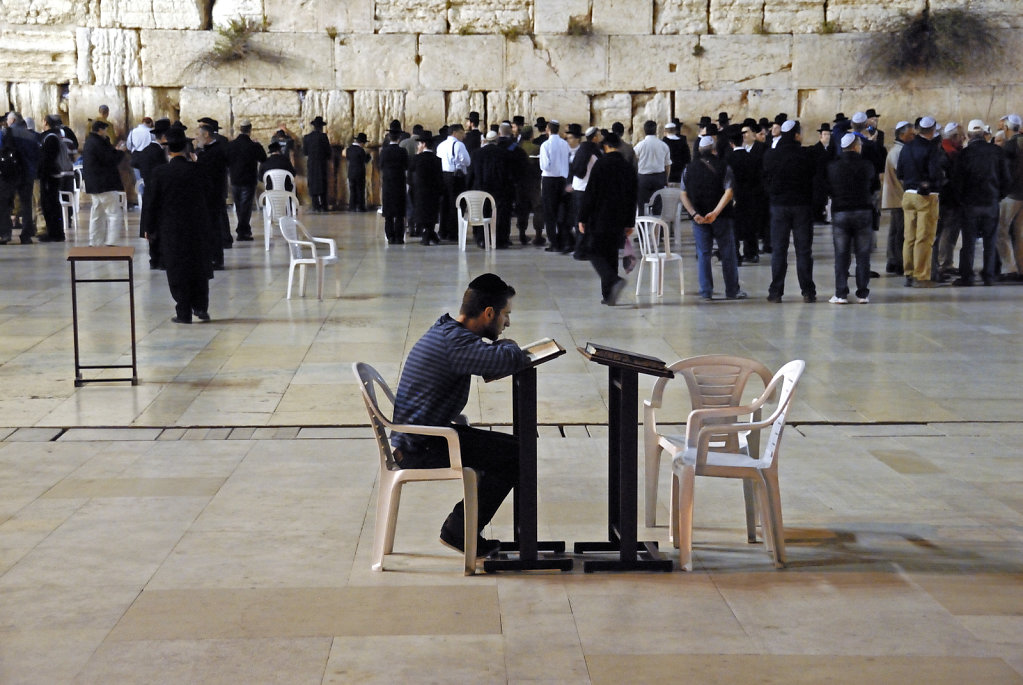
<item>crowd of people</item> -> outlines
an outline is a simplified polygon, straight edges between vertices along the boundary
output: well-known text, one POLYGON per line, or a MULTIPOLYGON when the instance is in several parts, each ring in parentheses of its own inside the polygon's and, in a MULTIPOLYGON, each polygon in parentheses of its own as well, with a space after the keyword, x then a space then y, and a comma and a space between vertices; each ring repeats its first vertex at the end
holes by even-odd
MULTIPOLYGON (((349 211, 366 211, 366 172, 375 159, 379 172, 384 229, 389 243, 403 244, 407 235, 426 245, 457 241, 456 198, 465 190, 482 190, 493 196, 496 249, 511 248, 513 220, 520 242, 591 261, 600 277, 602 301, 614 305, 624 285, 617 258, 638 217, 660 209, 648 204, 658 189, 677 187, 695 236, 700 298, 713 299, 712 258, 719 258, 727 299, 745 299, 737 269, 770 254, 771 280, 766 299, 780 303, 784 294, 790 241, 794 246, 797 282, 804 302, 816 302, 812 243, 815 223, 831 223, 835 260, 834 303, 869 302, 870 260, 883 210, 891 210, 884 270, 905 277, 906 286, 928 288, 946 282, 959 286, 1020 280, 1023 244, 1023 155, 1018 114, 1002 116, 996 131, 980 120, 939 124, 931 116, 896 123, 892 144, 887 146, 877 111, 869 109, 846 117, 842 112, 810 133, 788 115, 732 122, 726 113, 699 119, 697 139, 689 143, 678 120, 643 123, 643 137, 632 146, 620 122, 607 130, 539 118, 531 126, 519 115, 483 130, 478 112, 435 133, 416 123, 409 132, 395 119, 374 155, 367 136, 360 132, 340 154, 347 166, 349 211), (974 270, 976 240, 984 245, 980 268, 974 270), (855 256, 855 290, 850 295, 849 270, 855 256), (962 235, 958 265, 952 252, 962 235)), ((321 116, 309 123, 313 130, 298 141, 282 123, 266 149, 251 138, 252 122, 241 120, 233 141, 220 134, 218 121, 203 116, 193 139, 182 122, 147 118, 119 140, 104 105, 91 122, 79 161, 86 192, 91 196, 90 245, 113 244, 122 219, 118 196, 125 190, 124 168, 130 164, 146 208, 155 173, 170 160, 170 140, 184 140, 183 161, 195 162, 188 170, 203 177, 208 210, 189 259, 202 262, 196 273, 223 269, 224 252, 236 240, 252 240, 251 217, 257 184, 268 169, 284 169, 294 174, 298 149, 306 156, 306 178, 313 211, 327 211, 332 148, 321 116), (226 204, 229 191, 236 216, 235 237, 231 233, 226 204)), ((79 142, 57 114, 48 116, 42 134, 16 112, 9 113, 0 140, 0 244, 13 239, 12 207, 17 202, 22 244, 36 236, 33 197, 36 179, 45 227, 39 241, 65 240, 58 193, 70 189, 79 142)), ((166 239, 170 227, 151 209, 142 213, 139 233, 150 241, 150 266, 165 269, 178 258, 166 239)), ((474 242, 484 248, 482 228, 474 227, 474 242)), ((189 310, 206 313, 201 301, 189 310)))

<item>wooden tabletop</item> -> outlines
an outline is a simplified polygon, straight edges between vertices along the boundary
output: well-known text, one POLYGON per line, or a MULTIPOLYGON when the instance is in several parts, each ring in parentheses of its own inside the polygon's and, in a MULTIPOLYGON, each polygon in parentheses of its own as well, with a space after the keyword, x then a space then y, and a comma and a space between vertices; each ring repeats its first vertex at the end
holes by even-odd
POLYGON ((122 246, 102 246, 98 247, 74 247, 69 249, 67 261, 92 260, 129 260, 133 259, 135 248, 122 246))

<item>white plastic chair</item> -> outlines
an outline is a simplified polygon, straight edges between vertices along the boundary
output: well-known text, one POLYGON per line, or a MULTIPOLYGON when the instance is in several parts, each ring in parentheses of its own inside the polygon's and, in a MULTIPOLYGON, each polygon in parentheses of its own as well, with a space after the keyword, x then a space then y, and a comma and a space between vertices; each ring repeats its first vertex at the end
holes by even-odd
POLYGON ((143 203, 144 187, 144 183, 140 178, 135 184, 135 190, 138 202, 138 209, 141 214, 143 203))
POLYGON ((673 474, 679 479, 678 514, 679 563, 682 570, 692 570, 692 531, 695 476, 737 478, 750 481, 760 508, 765 544, 773 554, 775 566, 781 568, 785 563, 784 532, 778 477, 780 446, 787 413, 798 381, 805 367, 804 360, 794 360, 783 366, 774 376, 761 396, 746 406, 698 409, 691 412, 687 422, 685 451, 673 459, 673 474), (769 427, 770 433, 762 452, 757 456, 731 452, 712 451, 710 442, 720 435, 760 430, 769 427), (775 408, 765 420, 747 422, 727 422, 737 414, 751 414, 761 409, 777 392, 778 398, 775 408))
POLYGON ((340 297, 340 283, 339 260, 335 239, 312 237, 305 228, 295 217, 286 216, 279 219, 280 230, 289 247, 290 260, 287 299, 291 299, 291 295, 296 266, 299 267, 300 286, 299 291, 301 297, 305 296, 305 269, 307 265, 315 266, 317 278, 317 297, 322 301, 326 266, 332 263, 335 267, 336 296, 340 297), (318 253, 317 244, 327 246, 327 254, 318 253), (304 256, 307 248, 310 256, 304 256))
POLYGON ((124 191, 117 191, 118 202, 123 222, 124 229, 126 234, 129 234, 128 211, 128 206, 127 193, 124 191))
POLYGON ((373 571, 383 571, 384 555, 392 553, 402 486, 407 482, 422 481, 461 480, 463 484, 464 508, 464 570, 466 575, 474 575, 476 566, 477 516, 477 476, 475 470, 461 465, 459 436, 453 428, 394 424, 381 411, 377 395, 377 385, 393 407, 395 399, 392 392, 380 375, 371 365, 356 362, 353 367, 367 409, 379 452, 380 466, 372 567, 373 571), (395 463, 387 431, 444 437, 447 442, 450 466, 446 468, 402 469, 395 463))
POLYGON ((294 192, 282 190, 268 190, 260 194, 257 200, 257 206, 261 208, 263 214, 264 224, 265 250, 270 250, 274 226, 278 225, 279 219, 286 216, 297 217, 299 201, 294 192))
POLYGON ((681 255, 671 251, 671 236, 669 224, 659 218, 648 216, 642 216, 636 218, 636 233, 639 241, 640 257, 637 272, 636 295, 639 296, 644 266, 650 265, 650 292, 662 297, 664 286, 664 274, 667 264, 673 262, 678 263, 681 294, 685 295, 683 261, 681 255))
POLYGON ((58 191, 59 206, 61 207, 64 230, 67 239, 74 240, 78 229, 79 223, 78 208, 75 201, 75 193, 72 191, 58 191))
MULTIPOLYGON (((718 407, 738 407, 748 382, 753 376, 759 376, 765 388, 773 377, 769 369, 758 361, 729 355, 702 355, 674 362, 667 367, 686 382, 691 410, 718 407)), ((664 392, 671 378, 660 378, 654 384, 650 398, 644 401, 645 505, 645 522, 648 527, 656 526, 657 498, 661 457, 665 452, 673 459, 686 450, 686 436, 663 431, 657 424, 657 414, 663 405, 664 392)), ((711 444, 717 451, 756 455, 759 451, 759 432, 733 434, 727 433, 712 438, 711 444)), ((744 495, 746 503, 748 541, 756 542, 756 515, 752 488, 744 480, 744 495)), ((671 507, 669 536, 673 543, 677 541, 677 479, 673 476, 671 480, 670 501, 671 507)), ((758 421, 761 415, 757 412, 749 418, 753 421, 758 421)))
POLYGON ((483 191, 465 191, 456 198, 456 206, 458 214, 459 246, 461 251, 465 251, 469 227, 482 226, 484 238, 484 245, 487 250, 493 249, 496 242, 495 234, 496 203, 492 195, 483 191), (490 202, 490 217, 485 216, 485 204, 490 202))
POLYGON ((294 175, 285 169, 270 169, 264 173, 262 179, 265 190, 286 190, 289 192, 295 192, 296 185, 294 175))
POLYGON ((675 250, 681 252, 682 234, 681 228, 682 222, 683 206, 681 200, 682 190, 677 187, 665 187, 654 192, 644 209, 645 215, 659 218, 670 225, 672 233, 675 239, 675 250), (661 203, 661 212, 655 215, 654 208, 658 198, 661 203))
POLYGON ((79 213, 81 204, 81 196, 84 191, 84 179, 82 171, 80 167, 75 167, 73 170, 73 198, 76 216, 79 213))

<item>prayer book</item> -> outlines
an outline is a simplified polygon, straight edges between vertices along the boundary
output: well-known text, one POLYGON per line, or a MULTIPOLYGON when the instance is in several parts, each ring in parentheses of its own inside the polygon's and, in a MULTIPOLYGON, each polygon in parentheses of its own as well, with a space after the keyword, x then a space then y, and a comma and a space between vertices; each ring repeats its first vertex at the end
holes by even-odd
POLYGON ((585 348, 578 348, 586 357, 594 361, 612 363, 654 370, 665 370, 666 366, 664 361, 655 357, 615 348, 595 343, 588 342, 585 348))

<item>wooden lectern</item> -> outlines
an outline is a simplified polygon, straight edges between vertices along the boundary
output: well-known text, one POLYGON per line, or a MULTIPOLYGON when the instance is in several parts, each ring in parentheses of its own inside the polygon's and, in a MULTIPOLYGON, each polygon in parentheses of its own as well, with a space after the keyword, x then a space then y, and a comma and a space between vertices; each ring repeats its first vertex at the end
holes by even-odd
POLYGON ((609 380, 608 455, 608 541, 577 542, 573 548, 576 553, 599 552, 618 552, 618 559, 584 561, 584 572, 645 570, 672 572, 673 562, 659 554, 657 541, 637 542, 637 501, 638 377, 640 373, 661 377, 673 377, 674 373, 660 359, 588 342, 586 348, 576 348, 589 360, 608 367, 609 380))

